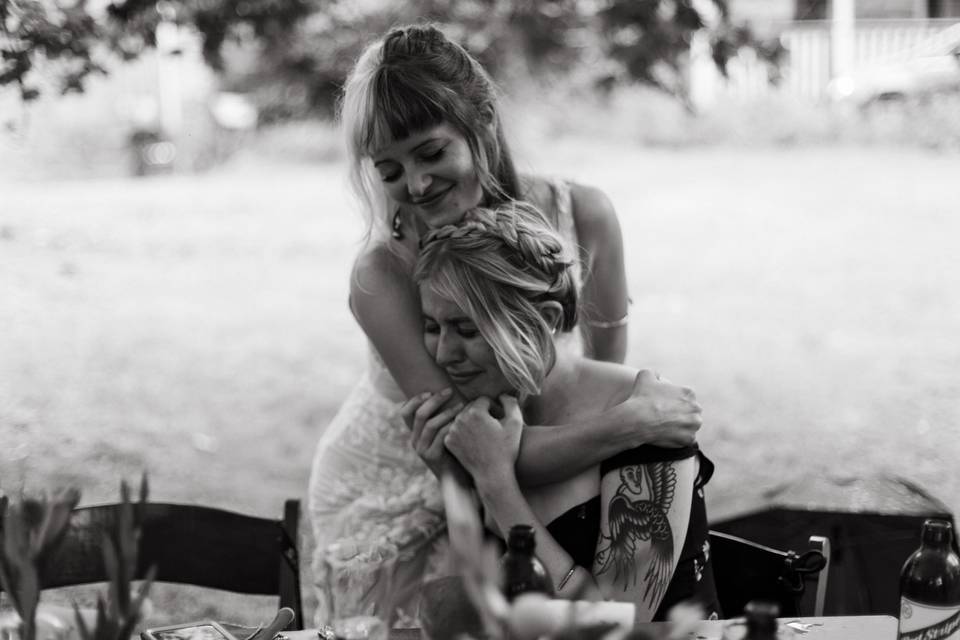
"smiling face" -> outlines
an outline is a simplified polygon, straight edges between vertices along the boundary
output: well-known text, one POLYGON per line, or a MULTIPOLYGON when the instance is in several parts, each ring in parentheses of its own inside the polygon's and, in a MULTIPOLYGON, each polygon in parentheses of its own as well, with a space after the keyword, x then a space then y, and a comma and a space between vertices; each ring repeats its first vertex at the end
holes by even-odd
POLYGON ((445 371, 460 393, 469 401, 483 395, 494 399, 501 394, 514 391, 502 371, 492 348, 482 335, 473 321, 452 301, 435 293, 427 284, 421 284, 420 291, 425 346, 429 354, 445 371))
POLYGON ((389 198, 398 205, 411 210, 423 224, 432 229, 459 222, 466 211, 481 203, 483 192, 468 142, 451 124, 443 123, 397 141, 393 141, 378 149, 372 156, 389 198))

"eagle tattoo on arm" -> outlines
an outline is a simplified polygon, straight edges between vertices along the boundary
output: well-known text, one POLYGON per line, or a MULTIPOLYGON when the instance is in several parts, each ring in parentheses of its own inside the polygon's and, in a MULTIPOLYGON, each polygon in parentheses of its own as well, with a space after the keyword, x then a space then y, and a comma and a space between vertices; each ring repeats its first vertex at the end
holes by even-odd
POLYGON ((652 606, 658 602, 667 588, 672 571, 674 551, 673 533, 667 515, 673 501, 677 480, 676 471, 670 463, 661 462, 621 467, 619 472, 621 483, 608 505, 608 533, 601 532, 594 564, 596 575, 614 571, 613 583, 618 584, 622 582, 624 591, 637 584, 638 566, 637 547, 639 543, 649 541, 651 558, 644 579, 646 586, 642 598, 652 606))

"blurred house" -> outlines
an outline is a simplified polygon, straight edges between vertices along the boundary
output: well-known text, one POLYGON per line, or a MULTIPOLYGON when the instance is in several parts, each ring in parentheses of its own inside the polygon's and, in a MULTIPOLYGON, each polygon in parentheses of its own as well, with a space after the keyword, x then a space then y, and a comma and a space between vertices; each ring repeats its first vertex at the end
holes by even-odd
POLYGON ((52 64, 40 59, 35 67, 35 83, 42 89, 38 100, 23 102, 15 90, 0 91, 0 125, 16 146, 16 155, 0 159, 0 174, 5 166, 33 164, 53 176, 96 175, 100 176, 145 175, 175 171, 191 172, 215 165, 234 152, 241 138, 258 124, 255 107, 242 95, 222 92, 220 79, 203 58, 201 37, 192 29, 164 20, 157 28, 156 47, 144 48, 134 60, 124 61, 109 55, 100 56, 108 74, 93 74, 86 80, 84 93, 60 94, 52 64))
POLYGON ((960 54, 953 44, 955 30, 950 29, 960 23, 960 0, 731 0, 730 7, 734 22, 747 22, 759 37, 777 37, 789 53, 775 85, 771 84, 771 69, 750 50, 743 50, 728 63, 728 79, 711 69, 708 42, 695 42, 692 48, 691 95, 695 103, 705 108, 721 99, 748 99, 779 91, 802 100, 815 101, 851 96, 862 102, 872 96, 948 89, 953 86, 953 74, 960 75, 960 54), (834 11, 848 11, 849 22, 835 20, 834 11), (937 56, 936 60, 926 59, 931 55, 937 56))
MULTIPOLYGON (((831 8, 831 0, 730 0, 730 9, 734 18, 740 20, 748 20, 756 26, 772 23, 791 21, 826 20, 830 18, 831 8)), ((854 5, 856 18, 864 20, 960 18, 960 0, 855 0, 854 5)))
POLYGON ((880 102, 899 101, 917 98, 923 99, 946 93, 960 92, 960 21, 952 26, 937 32, 919 43, 871 64, 864 65, 847 73, 834 75, 827 87, 828 96, 832 101, 846 103, 861 107, 867 107, 880 102))

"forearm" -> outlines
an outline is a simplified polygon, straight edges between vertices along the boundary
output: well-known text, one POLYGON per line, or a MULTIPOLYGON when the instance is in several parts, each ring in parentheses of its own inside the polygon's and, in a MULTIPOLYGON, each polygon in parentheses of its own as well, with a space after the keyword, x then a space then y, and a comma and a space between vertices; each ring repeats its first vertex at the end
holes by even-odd
POLYGON ((593 326, 584 322, 584 354, 594 360, 618 363, 624 363, 626 357, 628 342, 628 332, 627 325, 606 327, 607 326, 593 326))
POLYGON ((570 477, 620 452, 646 443, 643 430, 637 427, 635 414, 618 405, 594 417, 574 424, 551 426, 525 426, 516 465, 517 479, 522 486, 528 487, 560 481, 570 477))
POLYGON ((573 559, 555 540, 533 511, 520 489, 515 478, 506 473, 505 476, 489 482, 480 480, 477 485, 478 493, 487 514, 496 524, 498 529, 506 534, 514 524, 528 524, 534 528, 536 543, 536 555, 547 571, 555 588, 566 579, 562 593, 577 593, 579 597, 590 599, 599 595, 599 591, 587 567, 576 572, 576 580, 571 581, 567 575, 574 566, 573 559))

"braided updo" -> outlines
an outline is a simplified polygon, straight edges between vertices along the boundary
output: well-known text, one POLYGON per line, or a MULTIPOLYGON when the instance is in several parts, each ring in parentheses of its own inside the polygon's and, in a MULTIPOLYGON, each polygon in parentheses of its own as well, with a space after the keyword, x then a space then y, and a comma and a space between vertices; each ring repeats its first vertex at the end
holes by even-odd
POLYGON ((494 203, 519 196, 519 183, 514 165, 506 143, 499 115, 496 86, 484 69, 464 48, 450 40, 434 26, 427 24, 396 28, 364 51, 346 81, 339 112, 342 130, 345 134, 353 184, 370 218, 371 228, 382 228, 393 212, 378 174, 369 158, 382 145, 444 123, 452 125, 467 141, 484 195, 484 203, 494 203))
POLYGON ((563 310, 559 330, 569 332, 577 325, 578 290, 572 267, 576 256, 538 209, 524 202, 512 201, 494 208, 476 208, 468 211, 461 223, 435 229, 424 237, 414 276, 415 281, 428 287, 436 294, 453 302, 473 320, 482 336, 490 345, 505 376, 522 397, 538 393, 555 355, 552 330, 538 305, 548 301, 558 302, 563 310))

